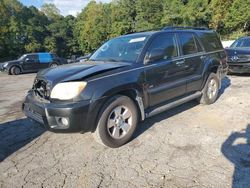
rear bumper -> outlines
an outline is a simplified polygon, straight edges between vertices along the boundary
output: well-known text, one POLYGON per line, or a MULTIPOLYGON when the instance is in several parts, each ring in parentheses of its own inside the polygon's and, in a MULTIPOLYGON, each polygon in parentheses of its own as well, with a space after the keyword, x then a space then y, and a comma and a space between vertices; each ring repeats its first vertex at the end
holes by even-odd
POLYGON ((88 119, 88 113, 90 104, 89 100, 78 102, 72 102, 60 104, 61 103, 48 103, 38 102, 31 92, 29 92, 22 106, 23 111, 27 117, 41 124, 48 130, 55 132, 87 132, 92 130, 93 125, 89 124, 88 119))
POLYGON ((229 63, 229 72, 234 73, 250 73, 250 62, 246 63, 229 63))

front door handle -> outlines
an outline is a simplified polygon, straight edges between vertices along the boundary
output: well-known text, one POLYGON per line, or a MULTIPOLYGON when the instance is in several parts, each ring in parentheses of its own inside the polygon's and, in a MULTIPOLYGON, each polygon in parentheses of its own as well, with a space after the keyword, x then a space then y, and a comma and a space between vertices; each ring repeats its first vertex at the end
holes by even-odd
POLYGON ((184 59, 183 61, 177 61, 176 64, 178 66, 180 66, 184 64, 185 63, 184 59))

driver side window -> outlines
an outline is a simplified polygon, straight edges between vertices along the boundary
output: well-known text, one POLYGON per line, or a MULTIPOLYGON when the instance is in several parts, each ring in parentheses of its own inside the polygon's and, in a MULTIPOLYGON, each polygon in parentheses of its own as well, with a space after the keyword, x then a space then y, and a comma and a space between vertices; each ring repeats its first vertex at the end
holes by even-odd
POLYGON ((30 63, 34 63, 38 62, 38 58, 37 55, 27 55, 26 59, 25 57, 25 62, 30 63))
POLYGON ((156 37, 151 44, 146 54, 145 59, 146 62, 150 62, 151 63, 160 61, 165 60, 169 60, 174 58, 178 56, 178 48, 177 46, 175 34, 169 33, 165 33, 156 37))

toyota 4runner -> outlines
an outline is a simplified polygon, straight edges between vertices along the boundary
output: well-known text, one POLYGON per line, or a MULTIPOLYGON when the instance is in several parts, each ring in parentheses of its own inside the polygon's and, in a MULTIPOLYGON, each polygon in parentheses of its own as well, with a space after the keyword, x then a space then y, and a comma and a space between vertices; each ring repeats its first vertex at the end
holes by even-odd
POLYGON ((211 104, 216 101, 221 84, 221 79, 226 75, 228 67, 225 54, 220 40, 216 32, 202 28, 167 27, 159 31, 145 32, 131 34, 112 39, 102 45, 86 62, 60 66, 42 70, 37 74, 32 88, 28 93, 23 104, 23 110, 26 116, 42 124, 49 130, 56 132, 70 132, 75 131, 92 132, 96 140, 110 147, 118 147, 128 142, 131 138, 139 121, 189 101, 196 99, 204 104, 211 104))

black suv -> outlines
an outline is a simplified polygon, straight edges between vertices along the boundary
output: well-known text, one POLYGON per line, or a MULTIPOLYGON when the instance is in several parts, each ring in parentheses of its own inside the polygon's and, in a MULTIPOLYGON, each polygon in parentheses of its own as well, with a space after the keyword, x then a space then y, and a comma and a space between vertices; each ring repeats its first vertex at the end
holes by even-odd
POLYGON ((53 67, 64 64, 68 64, 67 63, 66 59, 60 58, 56 55, 51 53, 31 53, 29 54, 25 54, 16 60, 5 62, 0 66, 0 71, 7 72, 8 74, 17 75, 21 73, 30 72, 35 72, 49 67, 53 67))
POLYGON ((219 89, 221 85, 221 79, 226 75, 228 67, 226 61, 226 56, 219 38, 216 32, 204 29, 186 28, 165 28, 159 31, 136 33, 123 36, 110 40, 104 44, 83 64, 81 63, 62 66, 43 70, 38 73, 32 88, 28 93, 23 106, 26 116, 42 124, 49 130, 56 132, 65 132, 78 131, 85 132, 89 131, 93 133, 95 138, 110 147, 118 147, 124 144, 130 140, 134 132, 139 121, 191 100, 198 99, 201 103, 208 104, 214 103, 217 98, 219 89))

